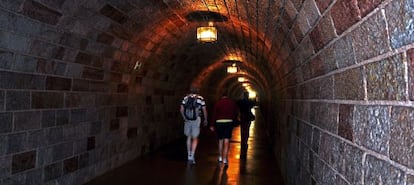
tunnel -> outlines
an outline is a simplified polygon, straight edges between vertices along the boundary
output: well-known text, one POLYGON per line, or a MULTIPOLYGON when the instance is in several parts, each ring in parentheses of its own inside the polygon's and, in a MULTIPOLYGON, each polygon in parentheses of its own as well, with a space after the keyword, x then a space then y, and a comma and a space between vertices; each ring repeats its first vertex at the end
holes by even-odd
POLYGON ((182 120, 178 110, 181 99, 191 87, 198 87, 210 108, 223 91, 228 90, 234 98, 246 89, 238 79, 244 77, 249 87, 256 92, 258 105, 263 116, 267 139, 278 162, 286 184, 318 184, 361 185, 373 184, 402 185, 414 184, 414 72, 414 0, 150 0, 0 0, 0 184, 30 184, 34 182, 45 184, 64 181, 68 184, 82 184, 114 168, 157 149, 182 137, 182 120), (206 42, 197 41, 197 27, 207 26, 211 21, 217 32, 217 40, 206 42), (225 70, 234 63, 237 67, 238 73, 230 74, 225 70))

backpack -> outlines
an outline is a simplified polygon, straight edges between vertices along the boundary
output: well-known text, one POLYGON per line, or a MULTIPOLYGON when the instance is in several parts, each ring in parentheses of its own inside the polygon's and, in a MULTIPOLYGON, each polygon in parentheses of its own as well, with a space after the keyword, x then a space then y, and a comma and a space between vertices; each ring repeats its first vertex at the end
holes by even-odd
POLYGON ((189 95, 191 96, 188 96, 186 101, 184 105, 184 115, 187 120, 196 120, 198 116, 197 111, 197 97, 195 96, 189 95))

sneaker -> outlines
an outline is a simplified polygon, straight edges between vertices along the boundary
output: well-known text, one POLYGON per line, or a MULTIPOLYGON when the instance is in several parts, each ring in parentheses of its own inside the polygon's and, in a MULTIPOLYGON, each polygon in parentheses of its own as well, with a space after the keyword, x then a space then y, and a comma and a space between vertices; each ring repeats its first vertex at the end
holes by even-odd
POLYGON ((223 161, 221 155, 218 159, 218 162, 221 163, 223 161))
POLYGON ((228 166, 226 165, 228 165, 228 160, 226 159, 223 160, 224 165, 228 166))
POLYGON ((194 158, 192 158, 191 162, 192 164, 196 164, 196 162, 194 158))
POLYGON ((188 161, 192 161, 193 160, 193 156, 192 155, 188 155, 188 161))

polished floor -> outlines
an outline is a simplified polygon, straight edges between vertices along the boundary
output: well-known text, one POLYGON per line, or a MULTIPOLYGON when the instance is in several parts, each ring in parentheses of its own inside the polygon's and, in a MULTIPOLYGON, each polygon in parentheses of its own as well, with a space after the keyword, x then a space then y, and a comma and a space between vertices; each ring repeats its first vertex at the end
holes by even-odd
POLYGON ((217 140, 214 133, 204 127, 200 135, 200 141, 196 155, 196 164, 194 165, 187 162, 187 156, 185 146, 185 140, 181 140, 174 143, 161 149, 157 152, 147 156, 142 157, 130 162, 91 181, 84 185, 283 185, 278 165, 263 137, 265 135, 262 128, 258 124, 253 122, 249 139, 249 146, 246 159, 240 159, 240 130, 237 126, 233 131, 233 137, 231 143, 231 150, 229 156, 229 165, 225 166, 217 162, 217 140))

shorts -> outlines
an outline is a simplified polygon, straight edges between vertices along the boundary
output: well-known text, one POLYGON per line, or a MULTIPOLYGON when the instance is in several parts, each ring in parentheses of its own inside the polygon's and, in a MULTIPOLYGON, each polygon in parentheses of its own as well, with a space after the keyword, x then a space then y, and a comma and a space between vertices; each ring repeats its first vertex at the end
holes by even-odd
POLYGON ((221 123, 223 122, 218 123, 216 122, 215 126, 218 139, 231 139, 232 136, 233 124, 232 122, 227 122, 221 123))
POLYGON ((184 123, 184 133, 186 136, 190 136, 194 138, 198 137, 200 133, 200 130, 201 118, 199 117, 198 116, 196 120, 186 120, 184 123))

